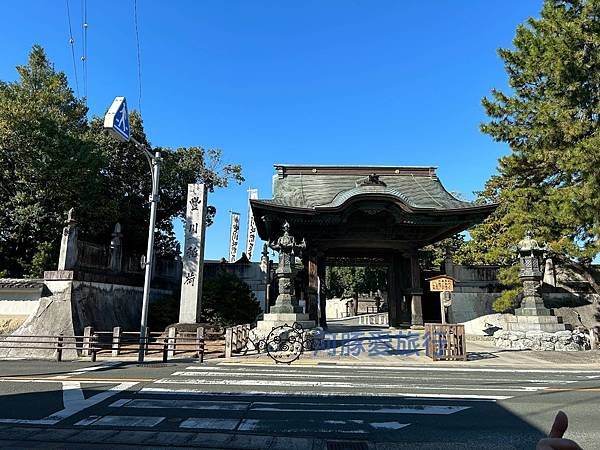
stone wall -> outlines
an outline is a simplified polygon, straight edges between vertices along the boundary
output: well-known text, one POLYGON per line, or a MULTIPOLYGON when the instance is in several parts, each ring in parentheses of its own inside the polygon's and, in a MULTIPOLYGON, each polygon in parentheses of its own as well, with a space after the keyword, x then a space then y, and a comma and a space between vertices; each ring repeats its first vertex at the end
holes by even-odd
POLYGON ((501 330, 494 333, 494 339, 496 347, 515 350, 554 351, 578 351, 590 349, 590 344, 589 335, 580 328, 570 331, 568 330, 551 333, 539 331, 530 331, 526 332, 518 331, 509 331, 501 330))
POLYGON ((493 313, 492 305, 494 301, 501 294, 497 293, 477 292, 454 292, 452 298, 452 304, 449 310, 449 320, 453 323, 464 323, 485 315, 493 313))
MULTIPOLYGON (((80 280, 70 271, 61 271, 62 279, 50 279, 45 282, 46 288, 35 313, 29 316, 25 322, 12 333, 18 336, 52 336, 60 334, 67 336, 82 336, 85 326, 91 326, 97 331, 111 331, 113 327, 120 326, 123 331, 139 331, 143 287, 80 280)), ((23 357, 52 357, 53 350, 31 349, 21 349, 16 346, 12 349, 0 349, 0 356, 23 357)), ((173 295, 173 291, 162 289, 151 289, 150 300, 154 301, 166 296, 173 295)), ((65 358, 76 356, 75 351, 66 351, 65 358)))

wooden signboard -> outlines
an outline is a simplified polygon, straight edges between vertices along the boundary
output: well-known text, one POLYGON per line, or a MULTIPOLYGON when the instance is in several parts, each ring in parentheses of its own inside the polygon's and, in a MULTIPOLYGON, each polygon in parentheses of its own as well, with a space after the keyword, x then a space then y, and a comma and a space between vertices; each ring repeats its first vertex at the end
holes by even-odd
POLYGON ((439 275, 425 280, 430 282, 430 292, 440 292, 440 300, 441 318, 442 324, 446 324, 446 308, 450 306, 452 302, 451 295, 450 293, 454 290, 455 279, 447 275, 439 275))
POLYGON ((430 286, 430 292, 453 292, 454 288, 455 279, 451 277, 444 275, 433 277, 428 279, 430 286))

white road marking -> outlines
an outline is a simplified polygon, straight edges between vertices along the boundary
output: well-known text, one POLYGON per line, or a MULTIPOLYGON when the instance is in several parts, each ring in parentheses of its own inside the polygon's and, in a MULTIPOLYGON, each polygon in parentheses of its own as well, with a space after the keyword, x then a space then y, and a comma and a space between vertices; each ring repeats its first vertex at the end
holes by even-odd
POLYGON ((188 418, 180 424, 180 428, 194 429, 209 430, 235 430, 239 423, 240 423, 240 419, 207 418, 188 418))
MULTIPOLYGON (((514 396, 496 395, 458 394, 426 393, 382 392, 361 392, 361 396, 372 397, 388 397, 391 395, 404 398, 420 398, 443 399, 459 399, 462 401, 492 401, 503 400, 512 398, 514 396)), ((250 395, 260 395, 267 394, 271 396, 307 396, 322 397, 341 396, 356 395, 345 391, 311 392, 279 392, 266 389, 264 390, 253 390, 236 393, 228 393, 224 395, 231 397, 244 397, 250 395)), ((212 391, 189 389, 155 388, 149 387, 140 389, 136 394, 181 395, 215 396, 222 397, 224 394, 212 391)))
MULTIPOLYGON (((568 374, 600 374, 600 370, 566 369, 517 369, 489 367, 484 368, 480 367, 464 368, 466 367, 438 367, 408 366, 387 366, 354 364, 330 364, 308 365, 297 364, 290 366, 298 370, 313 369, 335 369, 346 368, 370 370, 405 371, 427 371, 456 372, 463 372, 518 373, 542 373, 555 374, 559 373, 568 374)), ((219 362, 218 366, 238 366, 259 368, 278 367, 274 364, 264 364, 233 362, 219 362)))
POLYGON ((97 416, 93 415, 81 420, 74 424, 76 426, 86 426, 90 425, 102 417, 103 416, 97 416))
POLYGON ((406 427, 410 425, 411 424, 404 424, 397 422, 370 422, 369 425, 374 428, 379 429, 397 430, 406 427))
MULTIPOLYGON (((198 377, 200 378, 205 377, 260 377, 263 379, 267 373, 269 378, 297 378, 306 379, 307 373, 291 373, 276 371, 266 372, 268 371, 254 372, 243 371, 237 372, 229 371, 225 373, 220 371, 212 371, 208 370, 202 371, 199 370, 195 371, 176 371, 169 376, 198 377)), ((372 377, 372 374, 349 374, 340 372, 339 374, 334 374, 330 373, 324 374, 318 373, 310 374, 310 378, 324 378, 335 379, 342 378, 346 379, 350 378, 361 379, 372 377)), ((405 376, 400 376, 393 374, 384 374, 386 375, 377 374, 377 380, 415 380, 415 375, 405 376)), ((575 383, 578 381, 563 380, 517 379, 518 382, 535 383, 575 383)), ((493 378, 495 379, 485 378, 484 382, 503 382, 508 381, 515 382, 517 380, 508 378, 493 378)), ((472 382, 473 377, 448 377, 447 380, 454 381, 458 380, 472 382)), ((440 377, 435 379, 439 381, 440 377)))
POLYGON ((0 418, 0 423, 19 424, 53 425, 85 409, 95 405, 137 384, 136 382, 126 382, 118 384, 105 391, 99 393, 89 398, 85 399, 81 390, 80 382, 76 381, 58 381, 47 379, 46 381, 40 380, 19 380, 23 382, 34 382, 61 383, 63 392, 63 409, 41 419, 18 419, 0 418))
POLYGON ((243 419, 236 430, 241 431, 262 431, 267 430, 271 431, 275 429, 279 430, 272 425, 279 423, 282 424, 289 424, 288 427, 282 430, 284 432, 313 432, 344 434, 365 434, 368 432, 360 427, 356 427, 356 424, 363 424, 364 421, 355 420, 331 421, 320 422, 320 425, 338 425, 333 427, 314 429, 301 424, 286 420, 258 419, 243 419), (342 429, 339 425, 344 425, 351 426, 353 429, 342 429))
POLYGON ((57 420, 43 419, 18 419, 4 418, 0 418, 0 423, 11 424, 20 424, 43 425, 53 425, 57 423, 57 420))
POLYGON ((154 427, 166 419, 166 417, 144 416, 116 416, 108 415, 106 416, 91 416, 76 423, 75 426, 99 426, 122 427, 154 427))
MULTIPOLYGON (((64 404, 65 408, 62 410, 49 416, 48 419, 59 421, 67 418, 85 409, 95 405, 137 384, 136 382, 124 382, 112 387, 89 398, 83 400, 83 394, 80 398, 74 394, 67 394, 70 396, 69 401, 64 404)), ((66 400, 64 393, 65 384, 70 385, 70 389, 79 389, 75 386, 80 384, 79 382, 67 381, 63 383, 63 400, 66 400)))
MULTIPOLYGON (((283 380, 269 380, 267 384, 271 387, 288 387, 323 388, 355 388, 378 389, 394 389, 403 388, 413 390, 450 390, 473 391, 532 392, 546 389, 549 386, 521 386, 489 387, 440 386, 436 385, 427 386, 423 385, 415 386, 416 385, 405 386, 394 384, 357 383, 317 381, 303 380, 305 381, 283 380)), ((202 385, 229 386, 265 386, 265 380, 240 379, 236 380, 227 379, 217 380, 193 379, 176 379, 164 378, 154 382, 154 384, 179 384, 202 385)))
POLYGON ((104 363, 97 365, 86 367, 81 368, 65 374, 57 375, 53 377, 49 377, 50 379, 63 378, 69 378, 73 376, 80 375, 89 372, 95 371, 112 367, 116 365, 121 364, 120 362, 104 362, 104 363))
POLYGON ((131 399, 127 399, 127 398, 125 399, 120 399, 110 404, 109 407, 122 407, 128 403, 134 401, 131 399))
POLYGON ((471 408, 470 406, 415 405, 370 404, 366 405, 354 403, 326 403, 304 402, 244 402, 222 401, 152 399, 121 399, 108 406, 111 407, 119 407, 149 409, 188 409, 234 411, 272 411, 304 413, 310 412, 327 413, 358 413, 381 414, 416 414, 439 415, 450 415, 471 408))
POLYGON ((111 407, 117 407, 124 406, 128 408, 153 409, 189 409, 210 410, 243 411, 249 408, 250 402, 213 401, 191 400, 152 399, 134 399, 132 400, 127 400, 124 404, 120 405, 112 404, 111 407))
MULTIPOLYGON (((321 404, 322 408, 305 408, 303 403, 267 403, 267 405, 282 405, 280 406, 260 406, 264 403, 257 402, 252 404, 250 411, 269 411, 292 412, 301 412, 305 413, 309 412, 328 413, 355 413, 378 414, 412 414, 435 415, 449 415, 471 408, 467 406, 448 406, 426 405, 367 405, 351 404, 321 404), (358 407, 358 409, 336 408, 340 406, 353 407, 358 407), (297 405, 301 408, 290 408, 289 405, 297 405)), ((308 403, 307 405, 319 405, 314 403, 308 403)))
MULTIPOLYGON (((56 380, 53 378, 34 379, 20 378, 0 378, 0 382, 23 383, 62 383, 62 380, 56 380)), ((107 381, 85 380, 84 383, 87 384, 104 384, 102 385, 110 384, 114 384, 118 382, 114 381, 107 381)), ((72 381, 77 381, 76 379, 72 381)))

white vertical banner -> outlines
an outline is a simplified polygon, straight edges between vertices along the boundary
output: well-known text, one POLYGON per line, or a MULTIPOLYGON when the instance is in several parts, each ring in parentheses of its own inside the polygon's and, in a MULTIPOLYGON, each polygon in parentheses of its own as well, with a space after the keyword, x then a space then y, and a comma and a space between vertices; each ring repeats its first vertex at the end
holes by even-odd
MULTIPOLYGON (((251 262, 256 240, 256 226, 252 210, 249 203, 248 212, 248 223, 247 232, 246 255, 251 262)), ((248 189, 249 196, 249 200, 258 198, 258 189, 248 189)))
POLYGON ((204 184, 188 184, 188 189, 183 260, 179 323, 196 323, 200 322, 203 275, 207 201, 207 191, 204 184))
POLYGON ((237 257, 238 245, 239 239, 240 217, 240 213, 236 212, 230 211, 231 218, 230 235, 229 261, 230 262, 235 262, 237 257))

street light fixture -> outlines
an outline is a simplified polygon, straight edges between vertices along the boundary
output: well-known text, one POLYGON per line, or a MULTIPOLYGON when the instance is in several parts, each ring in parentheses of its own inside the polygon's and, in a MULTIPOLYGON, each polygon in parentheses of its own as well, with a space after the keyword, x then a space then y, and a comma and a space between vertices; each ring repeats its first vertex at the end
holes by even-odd
POLYGON ((151 207, 146 259, 142 262, 145 272, 143 296, 141 318, 138 362, 143 362, 148 342, 147 320, 151 278, 154 255, 154 238, 157 206, 159 201, 159 183, 161 158, 160 151, 156 150, 154 154, 149 150, 149 146, 142 144, 131 136, 129 121, 129 117, 125 97, 116 97, 105 116, 104 124, 104 128, 110 131, 121 140, 127 142, 132 141, 137 148, 141 150, 148 161, 150 168, 152 180, 152 191, 149 199, 151 207))

